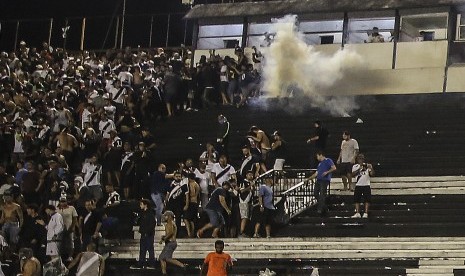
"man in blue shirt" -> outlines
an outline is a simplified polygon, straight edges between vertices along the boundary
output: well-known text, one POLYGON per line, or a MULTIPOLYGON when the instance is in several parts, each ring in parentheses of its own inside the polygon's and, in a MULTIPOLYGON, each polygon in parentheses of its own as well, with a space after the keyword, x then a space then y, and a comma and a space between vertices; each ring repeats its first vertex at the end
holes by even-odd
POLYGON ((319 162, 317 170, 313 175, 309 177, 309 181, 316 178, 314 189, 314 196, 317 200, 317 209, 318 213, 322 216, 326 214, 327 210, 326 201, 327 192, 331 179, 332 174, 336 169, 334 162, 330 158, 326 158, 322 151, 317 151, 316 157, 319 162))
POLYGON ((155 206, 156 221, 158 226, 162 225, 162 213, 164 209, 164 202, 169 185, 168 179, 175 177, 173 174, 166 174, 166 166, 163 164, 159 164, 158 169, 151 175, 150 186, 151 198, 155 206))
POLYGON ((268 178, 269 179, 265 179, 265 183, 260 186, 258 194, 259 196, 260 210, 260 214, 255 226, 255 232, 253 237, 258 238, 260 237, 259 233, 261 225, 265 224, 266 237, 269 238, 271 237, 271 226, 273 222, 275 207, 273 201, 273 192, 272 187, 273 183, 272 179, 268 178))

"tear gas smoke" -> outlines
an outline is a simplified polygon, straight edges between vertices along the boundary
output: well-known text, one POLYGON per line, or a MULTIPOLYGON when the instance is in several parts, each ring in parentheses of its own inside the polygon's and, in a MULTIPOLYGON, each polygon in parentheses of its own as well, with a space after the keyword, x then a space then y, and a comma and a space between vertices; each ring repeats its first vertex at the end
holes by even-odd
POLYGON ((317 51, 314 47, 305 43, 303 38, 303 34, 298 32, 296 27, 297 17, 293 15, 289 15, 283 18, 275 20, 274 39, 268 48, 263 49, 265 60, 263 68, 263 90, 271 96, 276 97, 284 97, 295 96, 296 92, 304 98, 295 101, 291 108, 298 110, 308 106, 315 107, 325 110, 336 116, 348 116, 353 110, 359 108, 353 97, 330 95, 330 89, 340 82, 348 71, 352 72, 362 67, 362 57, 355 52, 347 49, 337 51, 334 55, 330 56, 317 51))

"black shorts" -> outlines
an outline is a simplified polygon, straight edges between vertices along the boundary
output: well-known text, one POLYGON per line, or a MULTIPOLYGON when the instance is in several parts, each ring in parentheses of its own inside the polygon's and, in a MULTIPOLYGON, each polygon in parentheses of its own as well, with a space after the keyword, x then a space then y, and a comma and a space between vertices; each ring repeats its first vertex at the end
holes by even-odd
POLYGON ((189 203, 188 209, 187 210, 183 212, 183 219, 190 221, 193 221, 197 219, 198 215, 198 203, 189 203))
POLYGON ((227 90, 228 88, 229 82, 227 82, 221 81, 220 84, 220 92, 226 94, 227 94, 227 90))
POLYGON ((343 162, 345 163, 341 163, 338 165, 338 169, 341 176, 344 176, 348 174, 352 174, 352 170, 353 164, 349 162, 343 162))
POLYGON ((227 221, 229 227, 239 227, 240 225, 241 218, 240 217, 240 212, 239 205, 233 203, 233 205, 231 208, 231 213, 228 218, 227 221))
POLYGON ((357 186, 355 187, 354 196, 354 202, 356 203, 360 203, 364 202, 371 203, 371 187, 369 186, 357 186), (362 199, 363 197, 364 201, 362 201, 362 199))
POLYGON ((263 212, 259 212, 258 222, 261 224, 269 225, 273 224, 275 212, 275 210, 266 208, 265 207, 263 212))

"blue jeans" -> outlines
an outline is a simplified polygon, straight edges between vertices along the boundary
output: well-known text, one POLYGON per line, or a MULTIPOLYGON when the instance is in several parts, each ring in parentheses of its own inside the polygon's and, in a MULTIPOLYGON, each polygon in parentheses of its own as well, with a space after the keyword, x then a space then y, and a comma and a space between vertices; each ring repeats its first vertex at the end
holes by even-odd
POLYGON ((149 265, 154 266, 156 262, 155 258, 154 247, 154 235, 142 235, 140 239, 140 248, 138 266, 142 266, 146 265, 146 263, 149 265), (147 250, 149 254, 149 258, 147 263, 146 261, 146 254, 147 250))
POLYGON ((218 228, 225 224, 225 220, 221 212, 220 212, 216 210, 209 209, 205 209, 205 211, 207 214, 209 218, 209 222, 213 227, 218 228))
POLYGON ((314 188, 314 196, 317 200, 317 212, 321 214, 327 212, 326 200, 328 187, 330 183, 330 181, 324 180, 316 180, 316 182, 314 188))
POLYGON ((152 193, 151 196, 151 198, 155 205, 155 212, 156 220, 158 225, 161 225, 162 221, 162 213, 164 208, 163 197, 161 194, 157 193, 156 194, 152 193))
POLYGON ((13 244, 17 244, 20 230, 19 223, 17 222, 7 222, 6 224, 5 222, 1 230, 2 236, 6 239, 8 243, 13 244))

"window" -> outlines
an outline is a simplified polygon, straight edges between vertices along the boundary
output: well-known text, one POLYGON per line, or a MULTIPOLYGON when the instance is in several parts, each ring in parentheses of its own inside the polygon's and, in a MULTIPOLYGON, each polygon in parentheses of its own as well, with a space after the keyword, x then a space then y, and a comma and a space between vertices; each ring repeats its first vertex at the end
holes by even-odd
POLYGON ((274 32, 274 23, 250 23, 248 27, 248 31, 247 46, 250 47, 254 46, 257 47, 261 47, 268 46, 268 45, 270 41, 271 37, 267 35, 264 34, 266 34, 274 32))
POLYGON ((199 26, 199 35, 197 47, 199 49, 213 49, 230 48, 234 48, 238 42, 240 47, 242 38, 242 32, 243 24, 229 24, 227 25, 203 25, 199 26))
POLYGON ((379 34, 383 36, 385 42, 388 42, 392 40, 392 33, 394 29, 395 21, 395 17, 388 17, 384 18, 353 18, 349 19, 349 34, 348 43, 363 43, 368 40, 368 36, 370 35, 372 31, 375 27, 379 29, 379 34))
POLYGON ((465 39, 465 14, 458 14, 457 17, 457 25, 456 36, 456 40, 459 40, 464 41, 465 39))
POLYGON ((343 20, 341 19, 339 20, 334 20, 312 21, 300 22, 299 29, 304 35, 304 39, 306 43, 311 45, 326 44, 342 44, 343 24, 343 20))
POLYGON ((411 41, 434 40, 447 40, 448 13, 430 13, 428 14, 406 15, 401 17, 401 24, 400 41, 404 41, 406 42, 411 41))

